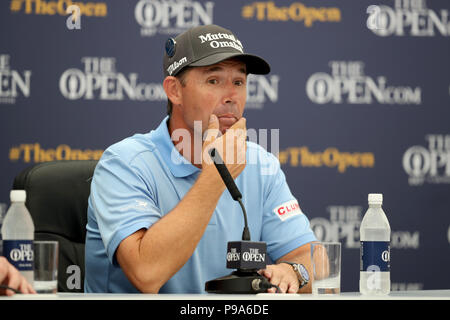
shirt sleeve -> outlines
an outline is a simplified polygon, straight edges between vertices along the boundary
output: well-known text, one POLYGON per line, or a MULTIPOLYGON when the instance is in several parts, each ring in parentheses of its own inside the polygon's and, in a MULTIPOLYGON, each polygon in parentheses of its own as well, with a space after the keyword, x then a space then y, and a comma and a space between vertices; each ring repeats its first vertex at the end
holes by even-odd
POLYGON ((115 256, 115 251, 122 240, 140 229, 144 228, 148 229, 151 225, 161 218, 161 213, 154 199, 155 198, 149 183, 142 178, 137 170, 120 158, 120 156, 110 151, 105 151, 105 154, 99 162, 95 170, 91 188, 90 200, 106 252, 111 263, 118 265, 115 256))
POLYGON ((287 184, 285 176, 280 167, 279 160, 269 153, 267 153, 268 161, 272 162, 270 166, 272 168, 270 174, 266 175, 266 184, 264 189, 265 199, 263 207, 264 213, 263 217, 262 240, 267 243, 267 251, 272 260, 275 261, 291 251, 309 242, 316 241, 316 237, 310 227, 309 220, 303 212, 297 200, 292 194, 287 184))

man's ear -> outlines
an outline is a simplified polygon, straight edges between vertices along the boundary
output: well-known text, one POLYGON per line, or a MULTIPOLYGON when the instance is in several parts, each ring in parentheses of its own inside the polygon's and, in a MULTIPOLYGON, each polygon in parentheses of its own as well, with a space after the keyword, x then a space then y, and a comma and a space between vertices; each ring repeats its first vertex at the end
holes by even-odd
POLYGON ((168 76, 164 79, 163 83, 163 87, 166 94, 168 98, 172 103, 173 105, 180 104, 181 104, 182 101, 181 84, 178 80, 178 79, 172 76, 168 76))

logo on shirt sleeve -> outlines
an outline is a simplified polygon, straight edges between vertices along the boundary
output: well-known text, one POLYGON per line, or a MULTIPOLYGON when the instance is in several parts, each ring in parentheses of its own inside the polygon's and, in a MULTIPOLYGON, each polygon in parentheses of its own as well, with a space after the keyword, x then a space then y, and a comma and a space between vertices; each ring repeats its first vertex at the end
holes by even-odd
POLYGON ((118 209, 119 211, 124 212, 132 210, 135 210, 145 212, 151 212, 151 210, 150 206, 148 206, 149 203, 144 201, 136 200, 134 200, 135 202, 125 206, 118 209))
POLYGON ((273 212, 279 217, 281 221, 284 221, 291 217, 303 214, 297 200, 291 200, 289 201, 284 203, 274 209, 273 212))

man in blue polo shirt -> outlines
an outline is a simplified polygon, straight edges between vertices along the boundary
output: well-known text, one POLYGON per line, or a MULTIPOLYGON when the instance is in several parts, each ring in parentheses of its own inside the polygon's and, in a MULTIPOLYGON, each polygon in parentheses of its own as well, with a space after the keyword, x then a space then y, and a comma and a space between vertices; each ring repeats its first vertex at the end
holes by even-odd
POLYGON ((246 120, 242 117, 245 105, 247 73, 266 74, 271 71, 269 65, 260 57, 244 53, 242 43, 228 30, 215 25, 207 25, 193 28, 166 42, 163 66, 165 75, 163 86, 168 97, 168 115, 156 129, 146 134, 137 134, 113 145, 105 151, 95 170, 89 199, 86 244, 86 267, 85 292, 205 293, 205 282, 231 273, 226 267, 227 242, 241 239, 243 224, 242 208, 233 201, 207 152, 213 147, 217 149, 241 192, 253 241, 267 242, 267 252, 274 263, 260 272, 284 292, 311 292, 307 274, 300 272, 299 267, 311 274, 310 251, 309 243, 316 240, 306 217, 289 189, 277 159, 257 144, 246 142, 246 120))

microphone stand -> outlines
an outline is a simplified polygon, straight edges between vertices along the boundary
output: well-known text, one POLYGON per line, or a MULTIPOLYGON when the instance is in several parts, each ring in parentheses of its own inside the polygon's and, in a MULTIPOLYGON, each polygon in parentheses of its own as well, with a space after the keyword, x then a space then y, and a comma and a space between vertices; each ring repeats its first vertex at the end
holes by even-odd
POLYGON ((226 166, 217 151, 213 148, 209 153, 216 167, 233 199, 240 204, 244 218, 244 227, 242 237, 242 241, 228 242, 228 254, 233 249, 239 249, 240 256, 238 263, 227 261, 227 267, 232 269, 236 267, 237 270, 228 275, 205 282, 205 291, 211 293, 240 294, 265 293, 267 289, 273 287, 266 278, 257 273, 258 269, 264 269, 266 265, 265 258, 266 244, 262 242, 252 242, 248 225, 246 210, 242 202, 242 196, 226 166), (264 261, 254 262, 249 263, 242 260, 242 251, 247 249, 259 251, 264 251, 264 261))

